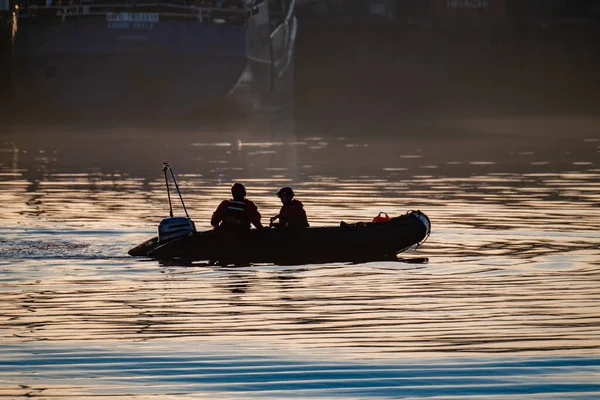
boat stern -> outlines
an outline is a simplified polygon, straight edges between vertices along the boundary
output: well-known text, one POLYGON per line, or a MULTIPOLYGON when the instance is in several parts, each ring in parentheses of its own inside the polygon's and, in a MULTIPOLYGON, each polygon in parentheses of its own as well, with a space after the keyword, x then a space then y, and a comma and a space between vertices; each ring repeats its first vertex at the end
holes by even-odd
POLYGON ((150 252, 156 248, 158 244, 158 237, 154 237, 136 246, 128 251, 129 256, 138 257, 148 256, 150 252))

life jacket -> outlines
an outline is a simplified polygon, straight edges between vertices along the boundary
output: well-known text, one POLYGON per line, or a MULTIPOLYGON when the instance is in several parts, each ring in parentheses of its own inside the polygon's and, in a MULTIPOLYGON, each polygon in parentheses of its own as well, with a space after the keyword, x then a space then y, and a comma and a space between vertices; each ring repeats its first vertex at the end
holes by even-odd
POLYGON ((250 219, 247 215, 246 210, 246 200, 229 200, 226 210, 226 214, 221 225, 224 229, 234 231, 241 231, 250 229, 250 219))

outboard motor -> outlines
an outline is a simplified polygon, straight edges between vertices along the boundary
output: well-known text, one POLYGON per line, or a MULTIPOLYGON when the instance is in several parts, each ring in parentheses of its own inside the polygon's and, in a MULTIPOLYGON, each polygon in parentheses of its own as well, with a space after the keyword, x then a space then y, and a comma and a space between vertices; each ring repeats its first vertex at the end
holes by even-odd
POLYGON ((170 210, 168 218, 163 218, 160 222, 158 228, 158 242, 165 242, 176 238, 193 234, 196 230, 194 222, 190 219, 178 185, 174 174, 169 164, 165 162, 163 166, 163 170, 168 197, 170 210), (176 189, 186 216, 184 217, 174 217, 173 212, 167 174, 167 171, 169 171, 176 189))
POLYGON ((158 242, 164 242, 179 237, 193 234, 196 230, 194 222, 190 219, 186 217, 168 217, 161 220, 158 226, 158 242))

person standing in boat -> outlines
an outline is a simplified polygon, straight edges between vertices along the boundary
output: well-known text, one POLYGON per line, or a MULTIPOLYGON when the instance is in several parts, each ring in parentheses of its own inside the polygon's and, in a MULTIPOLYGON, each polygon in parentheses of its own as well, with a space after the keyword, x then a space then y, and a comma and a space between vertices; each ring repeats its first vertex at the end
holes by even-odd
POLYGON ((307 216, 302 203, 298 200, 292 198, 296 195, 290 187, 282 187, 277 193, 277 195, 283 204, 280 210, 280 213, 275 216, 270 218, 270 226, 281 228, 302 228, 309 227, 307 216), (273 222, 279 218, 279 223, 273 222))
POLYGON ((258 211, 257 207, 252 201, 245 198, 246 194, 246 190, 244 185, 240 183, 234 183, 231 188, 233 199, 222 201, 212 216, 211 221, 211 225, 216 228, 220 228, 227 232, 241 232, 249 230, 252 224, 258 229, 262 229, 261 219, 261 215, 258 211))

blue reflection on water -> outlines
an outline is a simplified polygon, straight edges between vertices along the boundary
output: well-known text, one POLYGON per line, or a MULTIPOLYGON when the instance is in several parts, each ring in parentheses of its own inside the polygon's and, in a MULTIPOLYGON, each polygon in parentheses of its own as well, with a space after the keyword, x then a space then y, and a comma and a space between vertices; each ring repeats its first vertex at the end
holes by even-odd
POLYGON ((259 356, 230 349, 229 354, 225 354, 216 348, 190 341, 190 351, 169 353, 167 349, 160 349, 153 345, 122 346, 119 350, 81 348, 73 349, 36 346, 30 347, 15 345, 2 346, 3 359, 0 363, 3 386, 22 385, 31 388, 68 384, 78 388, 87 387, 90 392, 138 395, 152 393, 160 394, 210 392, 231 396, 256 395, 263 397, 336 397, 361 396, 384 397, 409 396, 425 397, 442 395, 454 397, 490 395, 535 397, 546 394, 556 398, 567 395, 571 398, 589 398, 600 395, 600 359, 595 357, 549 356, 487 357, 469 358, 445 357, 414 359, 401 355, 395 360, 371 362, 367 361, 326 361, 321 357, 264 355, 259 356))

